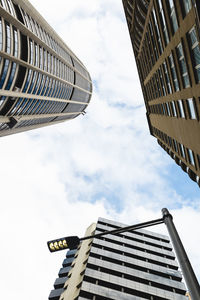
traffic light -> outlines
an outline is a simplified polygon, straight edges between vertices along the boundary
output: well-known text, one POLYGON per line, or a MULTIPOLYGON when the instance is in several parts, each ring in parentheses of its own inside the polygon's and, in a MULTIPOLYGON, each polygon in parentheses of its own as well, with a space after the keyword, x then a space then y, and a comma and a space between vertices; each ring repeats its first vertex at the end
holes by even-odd
POLYGON ((71 250, 77 248, 80 242, 80 239, 76 236, 69 236, 71 237, 66 237, 50 241, 47 242, 47 245, 50 251, 50 252, 54 252, 66 249, 70 249, 71 250))

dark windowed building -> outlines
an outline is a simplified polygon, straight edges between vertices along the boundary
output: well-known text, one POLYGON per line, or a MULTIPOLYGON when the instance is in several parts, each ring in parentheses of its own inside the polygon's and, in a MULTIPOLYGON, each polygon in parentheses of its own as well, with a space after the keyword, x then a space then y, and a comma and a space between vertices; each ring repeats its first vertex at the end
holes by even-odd
POLYGON ((191 178, 200 185, 200 74, 200 25, 199 21, 200 11, 200 0, 123 0, 124 8, 129 31, 140 79, 144 97, 147 113, 147 118, 151 134, 156 137, 159 144, 191 178))
POLYGON ((6 135, 40 127, 72 119, 84 112, 90 100, 92 91, 92 85, 89 73, 81 62, 43 18, 27 0, 0 0, 0 136, 6 135))
MULTIPOLYGON (((68 251, 59 275, 55 282, 54 287, 49 296, 49 300, 130 300, 140 300, 144 299, 157 300, 184 300, 188 299, 186 295, 185 285, 181 282, 182 278, 177 265, 170 241, 167 236, 140 229, 141 230, 112 235, 107 235, 103 237, 84 241, 79 245, 78 249, 68 251)), ((98 223, 90 226, 87 231, 86 235, 103 232, 124 226, 123 224, 99 218, 98 223)))

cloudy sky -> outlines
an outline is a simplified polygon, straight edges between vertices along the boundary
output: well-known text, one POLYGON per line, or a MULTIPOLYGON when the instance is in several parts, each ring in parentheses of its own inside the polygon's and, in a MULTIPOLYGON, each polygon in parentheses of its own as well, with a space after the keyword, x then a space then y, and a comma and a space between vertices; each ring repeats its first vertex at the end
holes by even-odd
MULTIPOLYGON (((1 271, 0 281, 2 299, 24 299, 41 300, 47 299, 64 257, 64 252, 49 254, 45 241, 67 235, 83 235, 86 228, 100 216, 129 224, 132 224, 161 217, 161 209, 166 206, 174 216, 174 220, 198 277, 200 278, 200 259, 198 247, 200 243, 200 205, 199 188, 189 178, 158 145, 155 139, 150 136, 145 116, 145 110, 128 32, 122 8, 121 0, 58 0, 56 8, 54 0, 31 0, 33 4, 87 67, 93 80, 94 92, 86 114, 71 121, 37 130, 6 137, 0 139, 1 154, 0 159, 1 173, 1 207, 0 211, 1 253, 0 261, 1 271)), ((166 235, 165 225, 153 229, 166 235)))

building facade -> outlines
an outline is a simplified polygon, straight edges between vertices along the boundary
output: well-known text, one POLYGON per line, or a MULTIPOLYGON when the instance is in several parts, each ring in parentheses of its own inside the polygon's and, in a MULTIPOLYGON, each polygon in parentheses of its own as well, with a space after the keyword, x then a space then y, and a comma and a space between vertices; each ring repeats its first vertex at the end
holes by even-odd
MULTIPOLYGON (((54 287, 49 296, 49 300, 84 300, 88 299, 97 300, 134 300, 149 299, 162 300, 166 299, 171 300, 182 300, 187 299, 185 285, 181 282, 182 278, 177 265, 170 241, 167 236, 162 235, 146 230, 139 229, 135 231, 112 235, 110 234, 91 240, 86 240, 81 243, 77 249, 68 251, 65 259, 63 265, 59 272, 59 276, 55 282, 54 287)), ((97 223, 90 226, 86 232, 86 236, 122 227, 124 227, 124 224, 107 220, 100 217, 97 223)))
POLYGON ((200 0, 123 0, 124 9, 137 66, 145 102, 150 133, 157 139, 158 143, 192 179, 200 185, 199 177, 200 177, 200 98, 200 24, 199 20, 200 12, 200 0))
POLYGON ((92 84, 90 76, 86 68, 82 63, 30 3, 28 0, 0 0, 0 136, 6 135, 36 128, 72 119, 84 112, 90 100, 92 92, 92 84))

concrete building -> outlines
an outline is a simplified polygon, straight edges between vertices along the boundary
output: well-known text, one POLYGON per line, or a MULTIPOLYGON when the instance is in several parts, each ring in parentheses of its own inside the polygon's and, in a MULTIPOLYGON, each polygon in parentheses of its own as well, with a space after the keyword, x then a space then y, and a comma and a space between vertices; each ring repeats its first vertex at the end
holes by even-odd
MULTIPOLYGON (((171 300, 187 300, 186 294, 185 285, 181 282, 182 278, 177 265, 170 241, 167 236, 162 235, 149 231, 140 229, 140 230, 112 235, 109 234, 103 237, 83 241, 76 250, 68 251, 62 267, 59 272, 59 276, 54 283, 54 287, 49 296, 49 300, 84 300, 88 299, 97 300, 134 300, 149 299, 162 300, 166 299, 171 300)), ((125 225, 102 218, 99 218, 98 223, 92 225, 87 229, 86 236, 122 227, 125 225)))
POLYGON ((192 179, 200 185, 200 98, 200 48, 199 44, 200 34, 199 15, 200 17, 200 0, 123 0, 124 9, 137 66, 145 102, 150 133, 157 139, 158 143, 192 179))
POLYGON ((27 0, 1 0, 0 3, 0 136, 6 135, 36 128, 72 119, 84 112, 90 100, 92 91, 92 84, 90 76, 86 68, 82 63, 37 11, 27 0))

